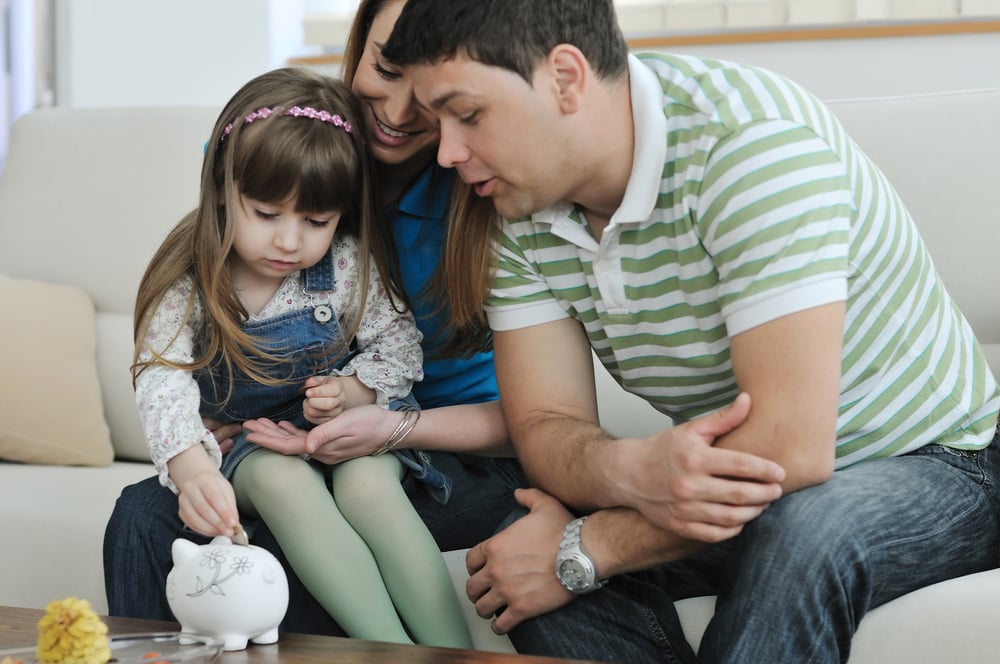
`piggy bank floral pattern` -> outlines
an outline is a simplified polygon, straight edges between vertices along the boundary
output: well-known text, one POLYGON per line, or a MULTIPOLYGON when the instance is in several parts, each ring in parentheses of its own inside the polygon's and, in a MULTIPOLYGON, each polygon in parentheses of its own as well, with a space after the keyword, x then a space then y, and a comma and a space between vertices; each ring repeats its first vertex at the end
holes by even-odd
POLYGON ((199 566, 208 568, 211 577, 205 580, 199 575, 195 575, 195 590, 186 594, 190 597, 197 597, 209 592, 218 595, 226 596, 224 584, 234 577, 252 574, 254 565, 246 555, 237 555, 232 547, 213 547, 203 551, 199 566))

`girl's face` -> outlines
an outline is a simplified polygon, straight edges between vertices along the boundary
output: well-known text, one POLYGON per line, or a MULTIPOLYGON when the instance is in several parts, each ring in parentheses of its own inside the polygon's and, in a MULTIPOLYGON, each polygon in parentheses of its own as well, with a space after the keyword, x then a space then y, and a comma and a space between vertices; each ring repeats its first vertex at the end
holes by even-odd
POLYGON ((305 213, 295 212, 294 200, 279 204, 266 203, 238 194, 237 208, 232 216, 234 227, 234 239, 231 270, 234 281, 241 290, 276 288, 290 273, 316 265, 327 252, 333 239, 341 215, 339 211, 305 213))
POLYGON ((353 90, 361 97, 368 109, 367 119, 372 152, 376 160, 385 164, 396 165, 404 163, 416 157, 430 161, 437 144, 439 135, 435 123, 421 112, 415 102, 411 81, 381 57, 381 47, 386 42, 406 0, 397 0, 386 4, 374 20, 367 37, 363 54, 352 84, 353 90))

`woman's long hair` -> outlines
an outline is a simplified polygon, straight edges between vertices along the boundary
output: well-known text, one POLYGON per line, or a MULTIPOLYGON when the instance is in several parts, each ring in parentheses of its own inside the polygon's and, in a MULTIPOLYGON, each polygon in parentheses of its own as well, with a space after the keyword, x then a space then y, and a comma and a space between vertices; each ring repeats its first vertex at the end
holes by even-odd
MULTIPOLYGON (((434 305, 430 308, 449 322, 441 339, 427 339, 425 345, 432 346, 432 351, 424 353, 429 356, 463 357, 492 348, 492 340, 483 307, 491 285, 495 268, 494 242, 498 235, 499 219, 491 200, 480 197, 451 171, 449 177, 452 185, 445 242, 439 264, 420 297, 425 298, 434 305)), ((356 13, 345 47, 341 76, 348 85, 352 85, 373 23, 384 8, 397 0, 362 0, 356 13)), ((398 275, 398 258, 390 245, 387 255, 398 275)))
POLYGON ((395 301, 402 301, 400 293, 393 288, 384 259, 384 244, 389 241, 375 190, 374 165, 365 144, 365 119, 362 105, 352 91, 340 81, 299 68, 281 68, 254 78, 236 93, 220 114, 205 149, 198 207, 183 218, 168 235, 148 265, 139 287, 135 306, 133 381, 148 365, 159 364, 192 371, 206 367, 218 357, 230 377, 236 368, 255 380, 272 385, 283 381, 268 376, 267 368, 278 361, 261 342, 241 329, 249 315, 239 298, 228 268, 234 240, 233 214, 240 195, 271 203, 294 201, 296 212, 341 211, 337 234, 348 233, 358 239, 358 277, 351 299, 358 305, 345 332, 345 343, 351 344, 362 317, 373 255, 377 271, 395 301), (198 355, 189 363, 174 363, 162 357, 163 348, 153 349, 153 359, 138 361, 155 310, 173 284, 186 275, 195 282, 180 330, 187 321, 198 297, 204 312, 204 324, 199 330, 198 355), (295 106, 336 114, 352 126, 350 131, 320 119, 282 114, 295 106), (261 118, 260 109, 270 109, 269 116, 261 118))

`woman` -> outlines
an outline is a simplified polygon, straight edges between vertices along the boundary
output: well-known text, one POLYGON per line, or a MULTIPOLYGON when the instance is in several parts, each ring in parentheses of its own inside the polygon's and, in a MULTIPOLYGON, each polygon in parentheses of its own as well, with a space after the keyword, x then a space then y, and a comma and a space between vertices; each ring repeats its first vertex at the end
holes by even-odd
MULTIPOLYGON (((525 482, 520 469, 512 454, 497 395, 491 353, 481 351, 488 341, 485 325, 475 316, 463 316, 464 325, 448 326, 446 290, 485 287, 485 259, 481 284, 448 280, 449 265, 441 257, 450 253, 445 247, 450 216, 493 213, 488 200, 473 209, 449 200, 467 200, 463 191, 451 191, 457 179, 434 162, 438 136, 435 126, 417 110, 409 82, 381 57, 380 45, 387 40, 405 0, 363 0, 358 10, 345 53, 344 79, 362 99, 368 111, 368 133, 395 246, 382 249, 399 260, 399 277, 424 335, 425 379, 413 391, 424 410, 418 424, 404 441, 407 447, 425 451, 436 468, 450 477, 454 485, 449 501, 442 505, 411 476, 404 480, 410 499, 443 550, 469 547, 490 536, 515 505, 513 490, 525 482)), ((104 547, 105 581, 110 615, 172 620, 164 595, 165 577, 172 565, 169 546, 182 532, 176 497, 153 477, 124 489, 106 528, 104 547)), ((400 415, 374 407, 359 407, 316 430, 326 443, 311 455, 320 462, 333 463, 373 452, 390 437, 400 415)), ((299 632, 343 634, 290 573, 290 606, 282 629, 299 632)), ((253 439, 260 444, 279 449, 289 438, 263 424, 253 439)), ((255 533, 254 542, 283 557, 267 528, 255 533)), ((224 444, 241 429, 238 425, 215 428, 215 436, 224 444)))

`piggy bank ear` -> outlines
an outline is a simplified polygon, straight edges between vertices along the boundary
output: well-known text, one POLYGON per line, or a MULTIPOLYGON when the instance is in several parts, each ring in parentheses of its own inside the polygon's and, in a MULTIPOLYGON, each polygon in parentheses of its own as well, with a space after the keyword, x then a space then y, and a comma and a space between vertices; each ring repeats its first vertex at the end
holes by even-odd
POLYGON ((215 545, 231 545, 232 543, 231 538, 224 536, 216 536, 211 540, 210 544, 215 545))
POLYGON ((192 558, 196 555, 199 548, 198 545, 186 539, 179 538, 174 540, 171 550, 172 558, 175 567, 192 558))

